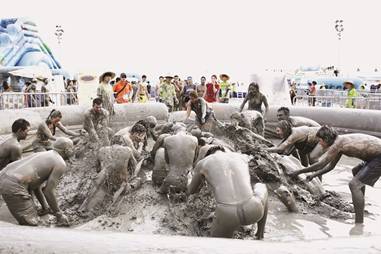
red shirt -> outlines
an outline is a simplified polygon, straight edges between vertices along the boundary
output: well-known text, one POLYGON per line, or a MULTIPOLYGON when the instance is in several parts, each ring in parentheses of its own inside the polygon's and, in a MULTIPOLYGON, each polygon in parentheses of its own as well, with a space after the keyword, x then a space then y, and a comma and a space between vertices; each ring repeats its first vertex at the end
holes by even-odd
POLYGON ((206 91, 205 98, 204 98, 207 102, 212 103, 217 101, 217 96, 219 88, 219 84, 217 82, 215 85, 216 92, 214 94, 213 88, 213 84, 211 83, 207 83, 206 86, 206 91))

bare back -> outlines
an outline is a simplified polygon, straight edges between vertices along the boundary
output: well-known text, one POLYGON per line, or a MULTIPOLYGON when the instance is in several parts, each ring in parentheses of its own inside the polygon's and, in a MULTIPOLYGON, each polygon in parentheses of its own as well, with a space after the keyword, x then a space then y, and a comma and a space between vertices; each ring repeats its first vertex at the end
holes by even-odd
POLYGON ((320 127, 320 124, 313 120, 305 117, 295 116, 290 116, 289 118, 292 125, 294 127, 306 126, 311 127, 320 127))
POLYGON ((15 137, 11 137, 0 144, 0 170, 1 170, 7 166, 8 164, 21 158, 22 150, 22 148, 20 144, 15 137))
POLYGON ((218 151, 214 154, 210 155, 201 161, 200 160, 201 173, 210 185, 212 186, 217 203, 232 204, 236 204, 252 197, 253 196, 253 192, 250 181, 250 176, 247 161, 240 154, 229 152, 222 152, 218 151))
POLYGON ((182 132, 175 135, 165 138, 164 143, 164 148, 166 149, 166 153, 168 157, 169 162, 170 174, 173 172, 177 172, 180 174, 186 173, 186 172, 191 170, 194 160, 196 154, 196 150, 198 143, 197 138, 191 135, 187 135, 186 133, 182 132))
POLYGON ((355 157, 365 161, 369 161, 381 155, 381 139, 376 137, 364 134, 345 134, 337 137, 337 138, 333 145, 327 150, 328 155, 336 154, 340 153, 350 157, 355 157))
POLYGON ((46 151, 44 152, 36 153, 25 158, 14 162, 8 165, 2 172, 10 176, 13 176, 20 180, 23 184, 33 190, 38 187, 44 182, 48 179, 54 169, 56 168, 61 170, 66 168, 66 163, 58 153, 54 151, 46 151))

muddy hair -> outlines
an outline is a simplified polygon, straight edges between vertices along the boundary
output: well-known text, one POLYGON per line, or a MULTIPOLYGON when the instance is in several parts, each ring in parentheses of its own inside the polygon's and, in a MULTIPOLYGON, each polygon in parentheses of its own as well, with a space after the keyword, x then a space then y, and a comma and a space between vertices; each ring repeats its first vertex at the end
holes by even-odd
POLYGON ((23 131, 27 129, 30 125, 30 123, 26 120, 22 118, 15 120, 14 123, 13 123, 11 128, 13 133, 15 133, 20 130, 23 131))
POLYGON ((290 122, 285 120, 282 120, 278 122, 277 127, 278 127, 282 130, 283 134, 283 138, 284 140, 288 138, 292 133, 292 126, 290 122))
POLYGON ((136 124, 132 127, 130 132, 133 133, 146 133, 147 129, 141 124, 137 124, 139 123, 136 124))
POLYGON ((288 117, 290 115, 290 111, 288 107, 281 107, 276 111, 278 112, 283 111, 288 117))
POLYGON ((207 153, 206 153, 204 158, 215 153, 215 152, 220 151, 225 152, 225 148, 224 147, 220 145, 215 145, 217 146, 213 146, 208 149, 207 153))
POLYGON ((259 91, 259 87, 258 83, 254 82, 253 82, 249 84, 249 91, 250 89, 250 88, 254 87, 255 88, 259 91))
POLYGON ((321 127, 318 131, 316 135, 316 137, 320 138, 329 146, 331 146, 335 141, 338 135, 338 134, 334 128, 330 127, 325 125, 326 126, 321 127))
POLYGON ((59 117, 60 118, 62 118, 62 113, 60 111, 53 109, 52 109, 48 117, 47 116, 47 120, 48 120, 59 117))

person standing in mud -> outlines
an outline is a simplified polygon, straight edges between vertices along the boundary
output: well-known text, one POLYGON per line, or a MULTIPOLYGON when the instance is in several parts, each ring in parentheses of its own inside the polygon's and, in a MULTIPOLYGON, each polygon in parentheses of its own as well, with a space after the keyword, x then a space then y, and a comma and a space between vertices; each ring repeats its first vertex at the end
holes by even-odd
POLYGON ((316 135, 320 127, 310 127, 304 126, 292 128, 290 122, 283 120, 281 120, 276 128, 276 132, 283 141, 276 147, 267 148, 266 150, 271 153, 285 154, 289 155, 293 147, 297 149, 300 159, 301 163, 305 168, 314 162, 322 155, 324 151, 321 146, 318 145, 319 141, 318 137, 316 135))
POLYGON ((277 110, 277 117, 278 121, 284 120, 290 122, 293 128, 294 127, 306 126, 311 127, 320 127, 320 124, 311 119, 303 117, 295 116, 290 116, 290 112, 289 108, 285 107, 282 107, 277 110))
POLYGON ((113 131, 109 127, 109 115, 108 111, 101 107, 103 102, 101 98, 96 98, 93 100, 93 104, 92 108, 87 111, 84 116, 84 122, 83 127, 89 134, 91 142, 101 142, 105 145, 110 145, 110 139, 112 135, 113 131))
POLYGON ((56 139, 54 136, 56 132, 56 128, 60 129, 64 133, 69 136, 74 137, 79 137, 80 134, 69 130, 61 123, 62 115, 60 111, 53 109, 50 113, 46 120, 39 125, 37 131, 36 135, 36 139, 32 142, 34 152, 40 152, 45 151, 52 150, 52 143, 49 141, 51 140, 55 141, 56 139))
POLYGON ((12 125, 12 133, 11 137, 10 137, 0 144, 0 171, 10 163, 21 159, 22 153, 22 147, 20 143, 21 140, 25 140, 28 134, 30 127, 30 123, 24 119, 20 118, 15 121, 12 125))
POLYGON ((320 143, 325 148, 329 150, 322 156, 320 160, 309 167, 294 172, 289 176, 296 176, 302 173, 315 172, 312 174, 307 176, 307 180, 310 180, 317 176, 322 175, 334 169, 342 155, 354 157, 364 161, 352 169, 353 177, 349 184, 350 189, 355 212, 355 224, 362 224, 364 220, 365 192, 365 185, 374 186, 381 175, 381 139, 365 134, 350 134, 338 135, 336 131, 330 127, 324 126, 319 129, 316 135, 320 143))
POLYGON ((155 163, 152 175, 153 182, 161 186, 158 192, 164 194, 168 193, 171 190, 177 192, 185 192, 187 187, 187 176, 193 167, 193 163, 195 159, 198 142, 197 138, 191 135, 186 133, 185 125, 181 124, 174 125, 174 135, 166 134, 161 135, 156 142, 151 152, 151 158, 154 158, 155 163), (168 171, 166 168, 166 163, 168 166, 168 171))
POLYGON ((191 91, 189 95, 190 96, 190 100, 188 101, 186 105, 187 111, 187 115, 185 121, 188 121, 189 117, 190 117, 191 111, 194 111, 196 115, 196 124, 201 130, 210 129, 211 121, 215 120, 214 112, 213 111, 208 105, 204 98, 198 97, 198 95, 196 91, 191 91))
POLYGON ((57 217, 57 226, 69 226, 68 220, 59 208, 56 200, 55 190, 60 178, 66 169, 65 159, 69 159, 73 154, 73 144, 70 139, 61 137, 54 144, 54 150, 37 153, 12 163, 2 170, 0 174, 0 192, 10 211, 20 225, 38 226, 38 214, 43 215, 43 214, 52 213, 57 217), (33 192, 41 205, 42 209, 38 213, 30 192, 33 192))
POLYGON ((211 237, 220 237, 231 238, 234 232, 242 225, 250 225, 256 223, 258 224, 256 235, 257 239, 263 239, 264 235, 268 206, 268 192, 265 184, 257 183, 254 187, 254 191, 251 185, 248 164, 241 154, 230 152, 225 152, 225 148, 218 146, 213 146, 208 151, 203 159, 197 163, 192 180, 188 188, 188 193, 193 194, 199 191, 205 179, 213 190, 217 204, 215 212, 216 217, 213 222, 211 232, 211 237))
POLYGON ((259 90, 259 86, 256 82, 252 82, 249 86, 247 94, 243 102, 240 107, 240 112, 242 112, 246 103, 249 102, 248 110, 255 110, 263 114, 264 118, 267 113, 269 108, 269 107, 266 96, 262 94, 259 90), (262 103, 265 107, 265 113, 263 113, 262 108, 262 103))
POLYGON ((111 72, 104 72, 99 78, 99 82, 100 84, 97 89, 97 94, 98 98, 102 99, 102 107, 108 111, 110 115, 114 115, 115 114, 114 109, 114 94, 113 87, 108 83, 115 77, 115 73, 111 72))

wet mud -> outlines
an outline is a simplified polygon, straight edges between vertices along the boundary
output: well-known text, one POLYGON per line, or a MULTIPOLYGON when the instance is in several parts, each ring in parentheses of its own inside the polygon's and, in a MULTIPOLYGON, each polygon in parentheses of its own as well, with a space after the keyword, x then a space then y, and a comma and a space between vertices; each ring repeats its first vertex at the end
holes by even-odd
MULTIPOLYGON (((194 236, 209 236, 215 203, 211 190, 206 184, 199 193, 188 197, 184 194, 172 194, 164 195, 157 193, 157 187, 152 186, 151 177, 152 164, 143 162, 142 172, 145 176, 144 182, 140 187, 123 194, 120 203, 116 206, 111 206, 114 194, 106 191, 102 202, 85 214, 79 211, 80 206, 89 195, 99 168, 96 152, 83 148, 77 157, 68 164, 68 168, 57 187, 58 202, 64 213, 68 215, 72 227, 87 230, 107 230, 123 232, 194 236)), ((246 129, 229 126, 225 130, 226 135, 222 137, 216 137, 237 150, 249 156, 249 166, 252 183, 261 182, 266 183, 270 191, 270 201, 280 199, 282 190, 289 193, 296 200, 295 207, 288 210, 303 214, 314 214, 327 218, 344 221, 352 217, 353 207, 337 193, 329 191, 320 191, 315 192, 310 190, 322 188, 320 184, 306 183, 303 179, 291 179, 285 173, 297 169, 301 165, 284 160, 279 156, 272 156, 263 149, 272 144, 268 141, 263 141, 246 129)), ((245 239, 254 239, 255 226, 243 228, 235 234, 234 238, 245 239)), ((288 213, 285 208, 283 213, 288 213)), ((53 224, 55 220, 50 218, 53 224)))

